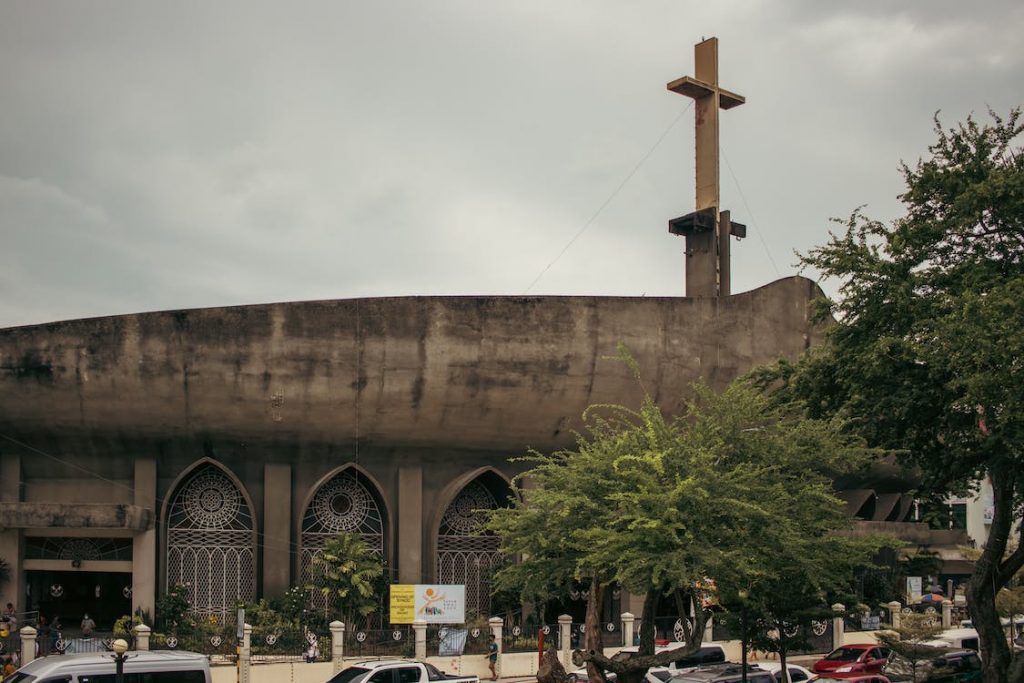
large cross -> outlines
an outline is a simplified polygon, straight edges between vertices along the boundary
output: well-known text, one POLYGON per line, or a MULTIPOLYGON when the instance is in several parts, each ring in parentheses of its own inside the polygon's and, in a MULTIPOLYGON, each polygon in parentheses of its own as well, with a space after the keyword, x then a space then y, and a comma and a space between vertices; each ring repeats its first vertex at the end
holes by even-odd
POLYGON ((728 296, 730 292, 729 234, 744 238, 747 230, 743 224, 730 222, 729 211, 720 211, 719 139, 719 111, 741 105, 746 98, 718 87, 718 40, 713 37, 695 45, 695 77, 686 76, 666 84, 669 90, 693 98, 695 102, 696 170, 696 212, 669 221, 669 230, 674 234, 686 236, 686 297, 707 297, 728 296))

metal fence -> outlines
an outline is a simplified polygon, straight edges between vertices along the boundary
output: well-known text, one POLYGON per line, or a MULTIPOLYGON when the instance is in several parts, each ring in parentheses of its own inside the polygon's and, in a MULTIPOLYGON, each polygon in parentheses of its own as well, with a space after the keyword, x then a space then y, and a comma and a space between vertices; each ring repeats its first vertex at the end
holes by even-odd
POLYGON ((160 633, 153 633, 150 640, 150 650, 176 650, 197 652, 208 656, 212 662, 219 663, 236 662, 237 658, 238 641, 236 632, 233 627, 214 631, 199 629, 168 634, 160 633))
POLYGON ((303 661, 310 662, 331 660, 331 635, 319 634, 307 628, 291 627, 284 628, 274 627, 253 627, 250 636, 251 661, 270 662, 303 661))
POLYGON ((538 633, 539 629, 535 627, 525 627, 518 625, 513 625, 503 630, 502 639, 502 648, 503 652, 535 652, 539 650, 539 637, 538 633))
POLYGON ((415 653, 415 644, 413 630, 409 625, 393 625, 392 629, 365 629, 345 631, 344 649, 346 656, 365 657, 413 657, 415 653))

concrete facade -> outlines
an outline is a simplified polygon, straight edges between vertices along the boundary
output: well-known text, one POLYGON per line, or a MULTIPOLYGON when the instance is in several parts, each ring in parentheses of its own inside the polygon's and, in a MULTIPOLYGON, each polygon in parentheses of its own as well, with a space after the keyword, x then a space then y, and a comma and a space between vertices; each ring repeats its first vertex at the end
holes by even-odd
POLYGON ((625 344, 640 364, 646 389, 669 412, 680 408, 698 378, 720 388, 745 371, 783 356, 793 358, 820 339, 822 331, 809 322, 809 304, 820 293, 814 282, 794 276, 746 293, 725 298, 515 297, 418 297, 305 302, 125 315, 0 330, 0 555, 10 563, 13 575, 0 600, 26 604, 26 571, 48 567, 65 571, 86 570, 63 559, 26 559, 25 541, 46 537, 131 538, 131 561, 86 559, 85 564, 128 572, 132 607, 151 609, 166 580, 168 504, 180 486, 198 467, 213 466, 236 485, 252 516, 258 594, 270 597, 299 582, 302 523, 318 490, 340 471, 357 472, 381 508, 384 555, 394 579, 409 583, 435 581, 438 528, 447 505, 472 482, 482 482, 497 494, 517 471, 507 460, 531 447, 548 450, 570 445, 584 408, 595 403, 637 404, 642 394, 625 366, 613 358, 618 343, 625 344))

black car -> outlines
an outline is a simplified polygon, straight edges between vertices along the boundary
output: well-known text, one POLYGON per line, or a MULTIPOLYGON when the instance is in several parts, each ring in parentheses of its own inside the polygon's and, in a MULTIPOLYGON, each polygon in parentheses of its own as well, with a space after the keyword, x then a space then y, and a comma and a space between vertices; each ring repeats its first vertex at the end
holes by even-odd
POLYGON ((918 659, 915 664, 908 659, 893 653, 884 667, 882 672, 894 683, 910 682, 915 680, 930 683, 968 683, 981 680, 981 661, 977 652, 970 650, 943 651, 927 659, 918 659))

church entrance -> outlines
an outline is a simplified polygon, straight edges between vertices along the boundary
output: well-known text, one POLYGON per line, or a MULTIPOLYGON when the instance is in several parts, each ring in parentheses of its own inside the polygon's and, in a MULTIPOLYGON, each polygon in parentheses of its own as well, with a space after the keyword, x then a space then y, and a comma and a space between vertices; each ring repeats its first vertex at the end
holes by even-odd
POLYGON ((98 631, 111 632, 115 621, 122 616, 131 614, 131 592, 132 574, 127 572, 63 571, 49 571, 29 570, 26 574, 30 610, 37 610, 51 622, 58 615, 66 633, 77 634, 84 615, 89 614, 97 626, 98 631))

